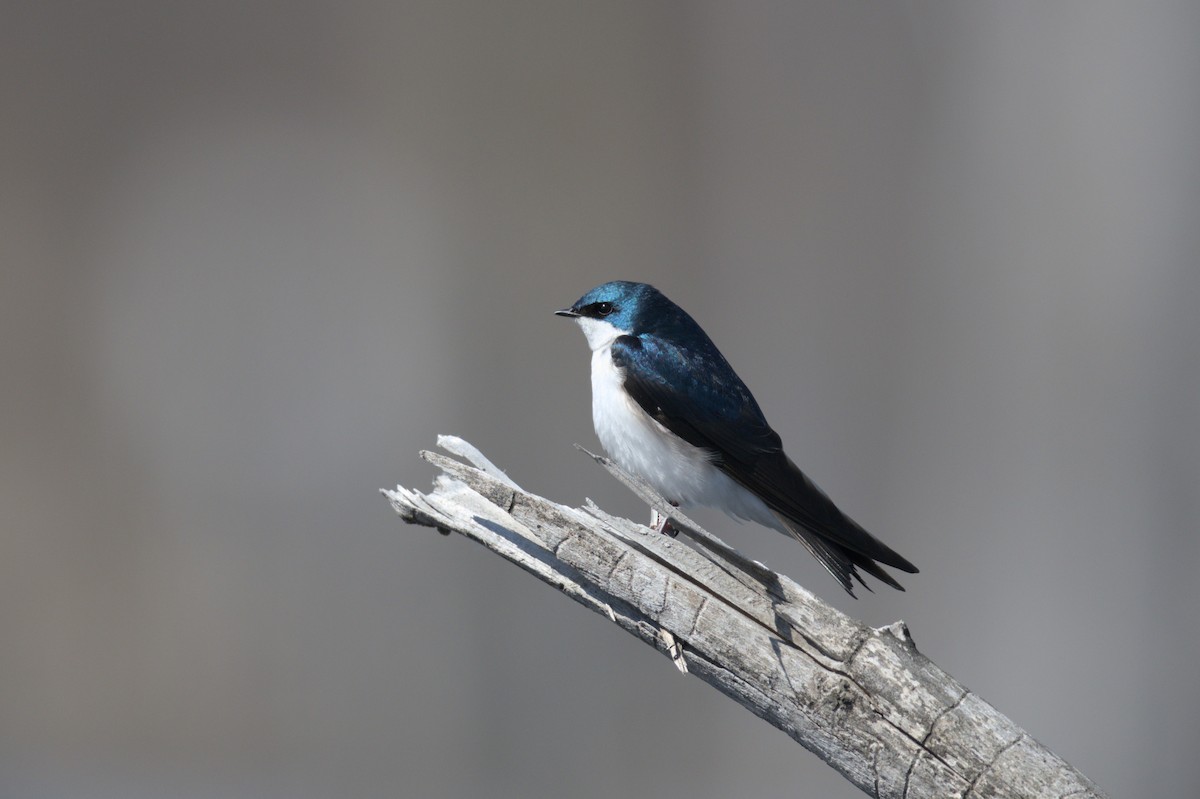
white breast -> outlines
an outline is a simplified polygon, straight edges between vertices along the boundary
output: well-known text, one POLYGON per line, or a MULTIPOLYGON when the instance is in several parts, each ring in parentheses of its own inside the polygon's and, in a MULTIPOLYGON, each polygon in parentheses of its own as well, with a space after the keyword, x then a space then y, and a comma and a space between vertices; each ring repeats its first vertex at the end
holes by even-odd
POLYGON ((737 484, 712 464, 707 453, 676 436, 648 415, 628 394, 623 387, 624 376, 611 359, 611 342, 622 333, 607 325, 617 333, 605 340, 598 330, 585 328, 590 343, 599 344, 593 351, 591 368, 594 428, 605 450, 623 468, 647 480, 668 498, 682 505, 703 505, 716 507, 738 518, 751 519, 767 526, 778 527, 780 523, 761 500, 737 484))

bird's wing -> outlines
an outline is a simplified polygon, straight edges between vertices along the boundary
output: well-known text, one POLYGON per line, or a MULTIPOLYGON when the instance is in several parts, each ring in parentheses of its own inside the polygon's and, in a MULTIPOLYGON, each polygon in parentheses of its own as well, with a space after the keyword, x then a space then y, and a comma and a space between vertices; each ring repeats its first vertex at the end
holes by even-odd
POLYGON ((856 565, 897 588, 896 582, 873 562, 877 561, 914 574, 918 569, 873 536, 838 509, 829 497, 791 462, 783 452, 780 438, 766 421, 749 390, 716 350, 685 353, 674 345, 656 338, 621 336, 612 345, 613 362, 624 371, 624 388, 646 413, 680 438, 711 453, 715 465, 766 503, 792 533, 848 588, 856 565))
POLYGON ((695 446, 705 448, 733 462, 753 462, 763 455, 782 452, 780 437, 770 428, 749 391, 719 354, 684 350, 661 339, 626 335, 617 338, 611 348, 613 363, 624 372, 624 387, 642 409, 672 432, 695 446))

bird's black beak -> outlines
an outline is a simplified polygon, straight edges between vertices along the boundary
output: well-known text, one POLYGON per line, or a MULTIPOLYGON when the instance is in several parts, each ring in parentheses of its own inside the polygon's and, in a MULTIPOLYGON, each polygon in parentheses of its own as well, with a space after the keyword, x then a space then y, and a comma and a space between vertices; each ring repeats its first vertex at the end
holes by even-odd
POLYGON ((555 315, 571 318, 576 318, 581 316, 581 314, 572 308, 567 308, 555 311, 555 315))

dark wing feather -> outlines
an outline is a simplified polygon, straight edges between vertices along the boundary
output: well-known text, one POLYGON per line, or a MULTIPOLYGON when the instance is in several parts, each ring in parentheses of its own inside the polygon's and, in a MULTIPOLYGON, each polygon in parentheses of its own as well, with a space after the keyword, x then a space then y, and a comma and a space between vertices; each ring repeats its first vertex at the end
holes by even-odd
POLYGON ((654 337, 621 336, 612 345, 613 362, 624 371, 624 387, 641 408, 675 435, 713 454, 715 465, 764 501, 792 534, 852 593, 852 578, 861 581, 856 566, 893 587, 903 590, 875 561, 915 574, 918 569, 845 515, 814 482, 801 472, 784 454, 779 436, 770 428, 751 394, 717 350, 706 338, 691 352, 654 337))

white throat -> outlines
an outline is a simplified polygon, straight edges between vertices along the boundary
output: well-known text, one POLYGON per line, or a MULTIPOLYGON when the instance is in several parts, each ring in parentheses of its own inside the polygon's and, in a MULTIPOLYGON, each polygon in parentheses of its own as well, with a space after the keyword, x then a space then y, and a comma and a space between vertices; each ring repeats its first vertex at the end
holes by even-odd
POLYGON ((586 317, 580 317, 576 320, 583 332, 590 348, 594 352, 606 348, 617 338, 623 335, 629 335, 631 331, 621 330, 607 321, 586 317))

